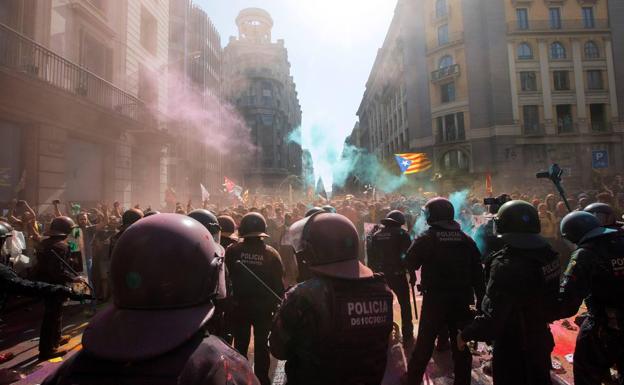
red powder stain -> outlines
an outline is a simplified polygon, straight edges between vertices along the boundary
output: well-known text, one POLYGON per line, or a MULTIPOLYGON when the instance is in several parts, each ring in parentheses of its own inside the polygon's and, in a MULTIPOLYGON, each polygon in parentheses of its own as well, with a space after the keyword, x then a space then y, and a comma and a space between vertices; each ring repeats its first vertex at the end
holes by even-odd
MULTIPOLYGON (((555 346, 553 354, 557 356, 564 357, 565 355, 573 353, 575 349, 576 337, 579 331, 572 331, 565 328, 561 325, 559 321, 551 325, 551 330, 554 337, 555 342, 555 346)), ((568 321, 574 326, 574 318, 568 319, 568 321)))

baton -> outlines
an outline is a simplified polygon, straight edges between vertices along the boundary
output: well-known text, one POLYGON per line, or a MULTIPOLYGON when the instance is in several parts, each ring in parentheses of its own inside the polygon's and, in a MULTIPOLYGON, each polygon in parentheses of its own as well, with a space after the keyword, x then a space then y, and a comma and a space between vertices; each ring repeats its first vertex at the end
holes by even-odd
POLYGON ((267 284, 248 267, 240 260, 237 260, 236 263, 243 267, 246 271, 254 277, 264 288, 278 300, 278 304, 282 302, 282 298, 275 293, 267 284))
MULTIPOLYGON (((73 269, 69 263, 56 253, 56 251, 51 249, 52 252, 57 259, 75 276, 78 277, 83 277, 73 269)), ((83 281, 86 285, 91 291, 92 293, 96 293, 94 289, 87 281, 83 281)))
POLYGON ((417 306, 416 294, 415 289, 415 285, 411 284, 410 283, 411 288, 411 292, 414 305, 415 320, 418 320, 419 318, 417 306))

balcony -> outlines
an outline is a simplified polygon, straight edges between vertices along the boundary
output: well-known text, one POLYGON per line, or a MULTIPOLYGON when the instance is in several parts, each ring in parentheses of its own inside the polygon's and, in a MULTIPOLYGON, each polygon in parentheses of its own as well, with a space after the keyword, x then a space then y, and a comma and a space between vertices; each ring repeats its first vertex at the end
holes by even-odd
POLYGON ((525 123, 523 124, 522 125, 522 131, 524 135, 531 136, 539 136, 544 135, 545 131, 545 127, 543 124, 537 123, 525 123))
POLYGON ((7 68, 31 78, 44 82, 50 86, 64 91, 124 117, 139 122, 149 117, 147 109, 139 99, 117 87, 84 68, 77 65, 62 57, 6 26, 0 23, 0 68, 7 68))
POLYGON ((607 133, 612 131, 612 123, 610 122, 598 121, 594 121, 589 123, 590 127, 592 133, 607 133))
POLYGON ((431 73, 432 82, 437 82, 457 77, 460 73, 460 69, 459 64, 454 64, 449 66, 436 70, 431 73))
POLYGON ((527 24, 521 25, 516 21, 508 23, 508 32, 512 33, 551 32, 555 33, 560 32, 570 32, 604 30, 609 30, 609 23, 608 19, 596 19, 592 20, 574 19, 566 19, 564 20, 560 20, 556 27, 552 25, 550 20, 529 20, 527 24))

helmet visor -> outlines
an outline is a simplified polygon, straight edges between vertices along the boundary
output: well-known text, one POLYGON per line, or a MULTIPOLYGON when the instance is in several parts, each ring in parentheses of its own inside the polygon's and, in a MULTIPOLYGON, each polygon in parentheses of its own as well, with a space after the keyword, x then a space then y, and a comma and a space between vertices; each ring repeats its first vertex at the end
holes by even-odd
POLYGON ((294 248, 295 253, 300 253, 304 248, 304 240, 303 238, 304 234, 304 230, 307 223, 313 216, 311 216, 300 220, 291 225, 285 237, 284 242, 285 244, 290 245, 294 248))

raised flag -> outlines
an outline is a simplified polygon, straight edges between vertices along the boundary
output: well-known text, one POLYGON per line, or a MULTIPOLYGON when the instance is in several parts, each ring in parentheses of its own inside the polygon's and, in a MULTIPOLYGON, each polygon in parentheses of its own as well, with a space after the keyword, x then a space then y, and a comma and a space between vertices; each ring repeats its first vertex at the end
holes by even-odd
POLYGON ((425 153, 406 153, 402 154, 395 154, 395 158, 399 166, 402 173, 406 175, 415 174, 420 172, 425 171, 431 168, 432 164, 425 153))
POLYGON ((210 194, 208 190, 206 189, 204 185, 200 183, 201 194, 202 198, 202 202, 205 202, 210 200, 210 194))
POLYGON ((492 179, 491 175, 489 172, 486 174, 485 189, 487 195, 488 193, 488 196, 492 196, 493 192, 492 179))
POLYGON ((233 191, 236 186, 236 183, 226 177, 224 177, 224 186, 227 192, 230 193, 233 191))

